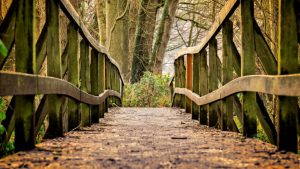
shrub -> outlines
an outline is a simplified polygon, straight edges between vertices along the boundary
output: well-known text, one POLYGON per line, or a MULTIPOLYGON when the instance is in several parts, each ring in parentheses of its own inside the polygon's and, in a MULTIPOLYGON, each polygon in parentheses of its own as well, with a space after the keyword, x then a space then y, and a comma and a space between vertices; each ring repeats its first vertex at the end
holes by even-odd
POLYGON ((124 107, 165 107, 170 106, 171 102, 170 93, 169 87, 168 86, 169 76, 163 75, 157 75, 150 72, 145 72, 139 83, 125 85, 124 91, 123 102, 124 107))

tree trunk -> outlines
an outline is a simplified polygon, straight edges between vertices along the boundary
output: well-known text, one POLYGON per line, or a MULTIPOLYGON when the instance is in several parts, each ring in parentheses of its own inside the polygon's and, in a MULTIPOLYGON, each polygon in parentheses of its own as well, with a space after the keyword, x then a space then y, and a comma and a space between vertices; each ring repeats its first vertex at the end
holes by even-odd
POLYGON ((166 0, 163 9, 161 18, 158 27, 158 31, 154 39, 154 45, 152 49, 150 65, 152 69, 153 72, 158 73, 162 73, 162 63, 166 48, 168 41, 170 37, 170 33, 175 15, 176 10, 178 2, 178 0, 166 0))
POLYGON ((98 24, 99 34, 100 45, 101 45, 105 46, 106 42, 106 22, 105 5, 105 0, 97 0, 96 3, 96 9, 97 7, 96 11, 98 24))

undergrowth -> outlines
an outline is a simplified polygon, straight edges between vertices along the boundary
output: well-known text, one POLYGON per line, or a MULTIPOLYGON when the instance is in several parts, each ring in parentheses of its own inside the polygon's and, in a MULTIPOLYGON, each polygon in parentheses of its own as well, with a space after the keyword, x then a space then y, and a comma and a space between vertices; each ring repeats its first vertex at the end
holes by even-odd
POLYGON ((142 78, 141 78, 140 82, 133 84, 129 84, 125 85, 124 92, 123 103, 124 107, 165 107, 170 106, 171 102, 170 95, 170 90, 168 86, 169 76, 163 75, 157 75, 150 72, 145 72, 142 78))

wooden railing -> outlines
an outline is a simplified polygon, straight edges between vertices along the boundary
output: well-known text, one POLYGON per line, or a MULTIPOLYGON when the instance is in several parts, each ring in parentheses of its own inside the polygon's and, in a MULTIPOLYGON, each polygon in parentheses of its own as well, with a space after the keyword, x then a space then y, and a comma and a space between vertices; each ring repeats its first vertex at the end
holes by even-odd
POLYGON ((206 36, 198 46, 181 49, 176 56, 174 64, 175 68, 175 73, 174 77, 170 82, 171 91, 173 96, 173 106, 183 108, 189 113, 192 113, 192 118, 200 121, 200 123, 225 130, 235 131, 239 131, 233 117, 235 114, 242 126, 242 132, 245 136, 254 137, 257 135, 257 118, 269 140, 273 144, 278 145, 279 149, 297 152, 297 129, 299 135, 300 131, 299 109, 297 97, 300 96, 300 74, 297 52, 298 48, 297 31, 299 32, 300 27, 297 28, 297 19, 299 23, 299 16, 295 15, 296 11, 295 7, 292 1, 279 0, 281 5, 279 15, 280 20, 279 29, 279 42, 278 59, 274 56, 254 18, 254 5, 252 0, 228 0, 212 25, 206 36), (242 24, 241 28, 242 46, 241 45, 242 58, 233 41, 233 24, 229 19, 240 4, 241 8, 241 16, 242 24), (278 99, 278 127, 277 130, 269 115, 262 98, 257 92, 279 96, 278 99), (222 63, 217 55, 217 43, 216 36, 222 29, 222 63), (269 75, 255 75, 256 71, 255 56, 256 54, 263 68, 264 73, 269 75), (233 72, 240 78, 233 79, 233 72), (218 87, 220 83, 223 87, 218 87), (209 49, 208 55, 206 50, 209 49))
MULTIPOLYGON (((98 41, 93 38, 80 17, 68 0, 46 0, 46 22, 36 42, 35 37, 35 14, 34 10, 36 5, 33 0, 13 0, 12 4, 8 11, 6 16, 0 27, 0 37, 10 52, 15 45, 15 62, 16 72, 0 71, 0 96, 13 96, 6 112, 6 118, 2 123, 6 129, 5 134, 1 136, 1 143, 5 143, 9 141, 12 133, 15 129, 15 145, 16 150, 25 150, 32 149, 35 144, 35 139, 47 115, 49 120, 49 126, 45 136, 52 138, 62 136, 65 132, 73 130, 81 126, 90 126, 91 124, 99 122, 99 118, 103 118, 109 107, 115 105, 121 106, 121 101, 123 90, 124 81, 117 63, 108 53, 104 47, 99 45, 98 41), (69 19, 67 34, 67 45, 61 53, 60 37, 59 14, 60 8, 69 19), (39 75, 43 64, 46 64, 47 70, 47 76, 43 76, 39 75)), ((7 58, 1 57, 0 64, 1 70, 6 62, 7 58)))

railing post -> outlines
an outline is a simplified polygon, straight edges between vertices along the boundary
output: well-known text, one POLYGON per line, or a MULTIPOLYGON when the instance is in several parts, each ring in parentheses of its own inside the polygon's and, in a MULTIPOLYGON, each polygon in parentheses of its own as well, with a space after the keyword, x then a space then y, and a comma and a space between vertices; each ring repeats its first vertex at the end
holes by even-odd
MULTIPOLYGON (((298 40, 295 34, 297 31, 296 15, 295 14, 296 10, 295 4, 295 0, 279 0, 279 31, 278 44, 279 48, 278 55, 278 74, 280 75, 298 73, 300 72, 298 62, 298 40)), ((297 97, 291 97, 279 96, 279 116, 278 145, 279 149, 288 151, 297 152, 297 119, 299 114, 299 110, 297 97)))
MULTIPOLYGON (((105 55, 101 53, 99 53, 98 60, 98 82, 99 94, 103 93, 105 88, 105 55)), ((100 118, 104 118, 105 106, 105 102, 104 102, 99 105, 99 116, 100 118)))
MULTIPOLYGON (((98 73, 98 52, 94 49, 92 49, 91 54, 91 63, 90 70, 91 90, 91 94, 95 95, 99 95, 99 88, 98 82, 99 84, 98 73)), ((98 123, 99 121, 99 106, 97 105, 91 105, 91 122, 94 123, 98 123)))
MULTIPOLYGON (((106 80, 105 78, 106 85, 106 89, 109 90, 111 89, 110 73, 110 63, 109 58, 106 57, 105 68, 105 74, 106 74, 105 76, 106 80)), ((106 100, 106 112, 108 112, 108 109, 110 105, 110 97, 107 97, 106 100)))
MULTIPOLYGON (((174 79, 175 77, 174 81, 175 79, 175 88, 181 87, 180 86, 180 78, 179 65, 179 61, 177 58, 174 62, 175 75, 174 79)), ((173 105, 171 106, 180 107, 180 100, 181 96, 178 94, 177 94, 173 97, 172 95, 173 100, 174 98, 173 105)))
MULTIPOLYGON (((68 81, 75 85, 77 87, 79 87, 79 69, 78 64, 79 66, 78 58, 79 60, 78 45, 78 36, 77 29, 74 24, 70 23, 68 26, 68 33, 67 31, 68 39, 68 81)), ((69 131, 79 126, 80 124, 80 119, 79 102, 74 100, 75 99, 68 99, 68 129, 69 131)))
MULTIPOLYGON (((208 94, 208 77, 207 54, 206 49, 202 49, 204 50, 200 51, 200 96, 204 96, 204 95, 208 94)), ((200 106, 200 124, 207 125, 208 105, 203 105, 205 106, 200 106)))
MULTIPOLYGON (((193 61, 193 55, 189 54, 186 57, 186 88, 190 90, 192 90, 192 82, 193 84, 192 80, 193 74, 192 76, 193 71, 192 73, 193 69, 192 67, 193 61)), ((186 99, 186 107, 185 105, 186 111, 187 113, 191 113, 192 111, 192 102, 187 96, 186 99)))
MULTIPOLYGON (((209 43, 209 77, 208 88, 209 92, 213 92, 214 90, 218 89, 218 71, 215 70, 218 70, 217 63, 218 59, 217 52, 217 40, 214 38, 212 38, 209 43)), ((218 103, 216 102, 209 105, 208 119, 208 123, 209 127, 211 127, 216 126, 218 119, 218 103)))
MULTIPOLYGON (((193 57, 193 79, 192 77, 193 82, 192 89, 193 87, 193 92, 198 94, 199 96, 200 94, 200 54, 194 54, 193 57)), ((192 105, 192 119, 197 120, 199 120, 200 108, 197 104, 193 102, 192 105)))
MULTIPOLYGON (((242 34, 242 47, 241 76, 254 75, 256 70, 255 63, 255 55, 254 32, 253 22, 254 14, 254 0, 241 0, 241 6, 242 34)), ((252 137, 256 136, 257 132, 257 118, 256 120, 257 111, 254 105, 256 104, 256 93, 252 92, 243 92, 242 106, 243 114, 243 134, 248 137, 252 137)))
MULTIPOLYGON (((35 5, 33 0, 18 0, 16 6, 17 4, 16 23, 15 41, 16 57, 16 71, 19 72, 34 74, 36 73, 35 50, 35 41, 34 37, 35 31, 34 25, 35 19, 35 5)), ((35 120, 34 111, 35 113, 34 104, 34 95, 29 95, 25 96, 16 96, 15 109, 15 146, 17 151, 22 150, 28 150, 34 148, 35 144, 34 130, 35 124, 35 120)), ((21 84, 15 84, 18 85, 23 85, 21 84)))
MULTIPOLYGON (((83 39, 80 43, 80 77, 81 87, 80 85, 81 90, 85 91, 85 92, 89 93, 91 92, 90 81, 90 68, 89 70, 90 64, 89 60, 90 56, 90 50, 87 42, 83 39)), ((81 114, 81 120, 82 126, 90 126, 91 124, 91 120, 90 105, 83 103, 80 104, 81 114)))
MULTIPOLYGON (((186 82, 186 77, 184 62, 184 57, 180 57, 179 59, 178 57, 179 65, 179 87, 181 88, 185 88, 186 82)), ((183 95, 181 95, 180 98, 180 106, 181 108, 185 108, 186 104, 185 101, 186 103, 186 97, 183 95)))
MULTIPOLYGON (((222 33, 223 39, 222 37, 223 43, 223 48, 222 46, 223 52, 222 51, 223 55, 222 80, 222 84, 223 86, 229 82, 233 79, 233 54, 232 49, 231 42, 233 38, 233 23, 228 19, 222 26, 222 33)), ((222 106, 221 121, 220 119, 221 124, 221 126, 220 124, 222 130, 229 130, 233 131, 234 130, 233 111, 233 97, 231 96, 222 100, 222 106)))
MULTIPOLYGON (((61 54, 59 34, 59 2, 55 0, 46 0, 46 25, 48 26, 47 47, 47 75, 58 78, 62 78, 61 54)), ((48 104, 48 108, 49 126, 47 132, 47 138, 51 138, 63 136, 63 118, 61 109, 62 101, 62 97, 58 95, 48 95, 48 104)))

